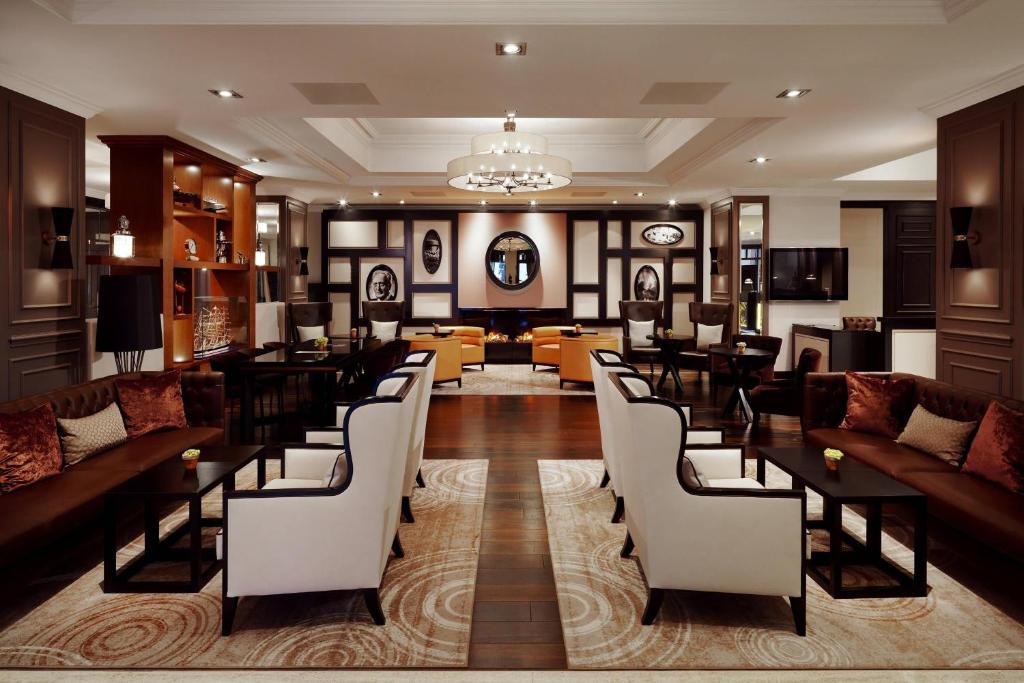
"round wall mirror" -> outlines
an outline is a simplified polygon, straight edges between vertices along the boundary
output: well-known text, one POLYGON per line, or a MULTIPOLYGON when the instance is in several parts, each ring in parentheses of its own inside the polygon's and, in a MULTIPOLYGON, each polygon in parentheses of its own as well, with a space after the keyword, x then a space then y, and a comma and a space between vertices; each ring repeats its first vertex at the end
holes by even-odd
POLYGON ((486 268, 491 281, 503 289, 516 290, 524 288, 534 280, 539 271, 539 252, 535 243, 526 235, 517 231, 508 231, 502 233, 491 242, 486 252, 486 268))

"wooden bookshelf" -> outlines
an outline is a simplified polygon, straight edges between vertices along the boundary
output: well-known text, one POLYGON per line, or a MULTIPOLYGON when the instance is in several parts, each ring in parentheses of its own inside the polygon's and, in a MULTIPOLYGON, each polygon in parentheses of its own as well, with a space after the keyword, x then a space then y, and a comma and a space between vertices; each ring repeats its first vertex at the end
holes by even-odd
POLYGON ((193 347, 193 323, 198 311, 196 301, 222 297, 246 304, 233 306, 239 319, 231 318, 238 328, 230 343, 234 347, 255 345, 256 270, 253 264, 256 238, 255 187, 262 177, 168 136, 99 136, 111 151, 111 233, 121 215, 127 216, 135 239, 136 256, 132 259, 117 259, 106 256, 91 257, 89 262, 121 269, 147 268, 158 275, 164 319, 164 367, 195 366, 193 347), (226 262, 217 262, 217 247, 221 234, 227 244, 226 262), (195 241, 197 260, 187 260, 186 240, 195 241), (185 293, 175 292, 175 282, 183 286, 185 293), (240 255, 247 262, 238 263, 240 255))

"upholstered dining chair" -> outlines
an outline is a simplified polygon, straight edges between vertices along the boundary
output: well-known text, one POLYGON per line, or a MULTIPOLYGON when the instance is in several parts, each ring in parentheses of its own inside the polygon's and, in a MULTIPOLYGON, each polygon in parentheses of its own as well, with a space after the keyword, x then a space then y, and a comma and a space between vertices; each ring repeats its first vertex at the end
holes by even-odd
POLYGON ((291 330, 291 336, 293 344, 322 336, 330 336, 333 308, 330 302, 287 303, 287 314, 291 330))
POLYGON ((692 346, 682 351, 679 355, 677 363, 679 368, 698 371, 698 381, 702 381, 703 372, 710 372, 711 362, 708 349, 711 344, 721 344, 732 337, 734 304, 702 302, 691 302, 688 307, 690 319, 694 327, 694 332, 692 346))
POLYGON ((460 340, 462 351, 462 366, 480 365, 481 370, 485 370, 485 339, 486 333, 484 327, 472 326, 442 326, 441 330, 452 331, 452 337, 460 340))
POLYGON ((531 329, 531 354, 532 368, 535 372, 538 365, 553 367, 558 367, 560 360, 560 347, 562 336, 562 331, 573 330, 572 326, 539 326, 531 329))
MULTIPOLYGON (((727 345, 734 347, 741 342, 746 343, 748 348, 766 351, 772 354, 771 359, 758 369, 752 371, 746 388, 749 389, 762 383, 774 381, 774 365, 781 351, 783 339, 767 335, 733 334, 727 345)), ((717 356, 710 356, 710 364, 711 368, 709 373, 712 392, 712 400, 717 402, 717 393, 719 385, 731 385, 733 381, 728 363, 724 358, 717 356)), ((712 344, 709 348, 717 346, 726 346, 726 344, 712 344)))
POLYGON ((619 301, 619 307, 623 333, 622 349, 625 360, 631 364, 644 363, 649 364, 650 374, 654 375, 654 362, 658 359, 659 351, 650 340, 646 340, 646 334, 657 334, 663 325, 664 315, 664 301, 619 301), (649 330, 637 330, 635 335, 631 330, 630 321, 634 323, 648 323, 653 321, 653 327, 649 330))
POLYGON ((270 481, 260 490, 232 490, 223 492, 223 529, 218 543, 223 564, 222 634, 229 635, 240 597, 345 590, 361 590, 375 624, 385 624, 379 591, 390 548, 399 557, 404 555, 398 533, 400 502, 418 377, 411 373, 396 373, 382 380, 377 395, 357 402, 345 413, 344 446, 314 445, 283 449, 282 478, 270 481))
POLYGON ((877 318, 869 316, 844 316, 842 319, 842 326, 844 330, 864 330, 871 331, 877 329, 877 318))
POLYGON ((743 447, 688 446, 686 420, 674 402, 634 392, 645 381, 641 375, 611 374, 611 402, 627 435, 619 440, 629 444, 620 468, 625 505, 625 519, 628 531, 622 554, 626 558, 635 550, 650 593, 640 623, 650 625, 657 618, 666 590, 678 590, 785 596, 790 602, 798 635, 806 635, 805 537, 806 491, 763 488, 757 481, 743 476, 743 447), (680 520, 701 520, 701 524, 684 524, 680 520), (751 525, 756 525, 757 534, 750 534, 751 525))
POLYGON ((391 341, 384 336, 391 337, 391 334, 381 335, 382 327, 379 323, 397 323, 393 332, 393 337, 402 337, 402 323, 404 316, 405 306, 404 301, 363 301, 362 306, 363 316, 367 322, 367 334, 380 337, 384 341, 391 341))
POLYGON ((820 351, 810 348, 804 348, 801 352, 797 365, 791 378, 777 379, 759 384, 750 391, 749 398, 753 413, 752 429, 756 431, 759 427, 761 413, 792 416, 802 416, 804 385, 807 373, 818 372, 822 356, 820 351))

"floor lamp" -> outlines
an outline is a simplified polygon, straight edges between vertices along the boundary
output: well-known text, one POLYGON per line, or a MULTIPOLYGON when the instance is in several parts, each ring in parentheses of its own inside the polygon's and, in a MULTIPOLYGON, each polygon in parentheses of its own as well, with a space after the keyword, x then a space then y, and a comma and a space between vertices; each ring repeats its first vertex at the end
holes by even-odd
POLYGON ((161 325, 153 277, 144 275, 105 275, 100 277, 95 350, 101 352, 114 352, 118 374, 140 371, 145 351, 162 347, 161 325))

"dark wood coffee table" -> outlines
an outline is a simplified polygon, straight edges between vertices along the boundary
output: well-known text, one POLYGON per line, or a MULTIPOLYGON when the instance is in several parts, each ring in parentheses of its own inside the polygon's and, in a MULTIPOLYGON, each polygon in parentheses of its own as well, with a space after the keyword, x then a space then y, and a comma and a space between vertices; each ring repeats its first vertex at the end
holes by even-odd
POLYGON ((757 452, 757 480, 763 484, 765 480, 765 461, 770 462, 792 476, 794 488, 809 488, 823 497, 823 520, 808 520, 807 528, 825 528, 829 534, 829 551, 814 551, 807 565, 808 574, 834 598, 924 597, 927 593, 927 499, 924 494, 867 465, 847 457, 843 459, 838 472, 832 473, 826 469, 821 448, 759 448, 757 452), (905 504, 912 508, 914 516, 914 572, 910 574, 884 556, 881 551, 882 509, 883 504, 905 504), (879 570, 895 583, 851 586, 842 586, 843 569, 855 566, 868 566, 879 570), (842 528, 842 505, 861 504, 867 508, 866 538, 863 543, 842 528))
POLYGON ((200 460, 195 470, 187 470, 180 457, 175 457, 133 477, 108 492, 104 500, 104 574, 103 589, 105 593, 170 592, 198 592, 222 566, 215 556, 215 548, 202 548, 202 527, 222 526, 222 518, 203 518, 201 507, 202 498, 220 485, 226 490, 234 490, 236 472, 257 459, 257 486, 262 488, 266 478, 266 449, 261 446, 225 446, 221 447, 202 447, 200 460), (145 547, 143 552, 130 560, 122 568, 117 567, 117 533, 118 511, 121 503, 132 498, 141 499, 143 506, 145 547), (140 571, 158 561, 187 562, 189 566, 189 580, 130 580, 140 571), (188 520, 161 538, 159 531, 159 507, 174 501, 188 502, 188 520), (186 547, 175 546, 187 533, 190 541, 186 547))

